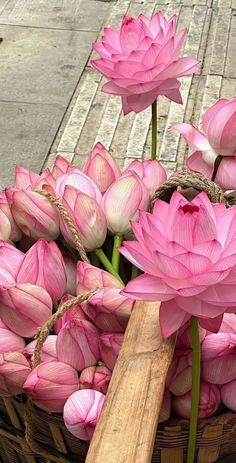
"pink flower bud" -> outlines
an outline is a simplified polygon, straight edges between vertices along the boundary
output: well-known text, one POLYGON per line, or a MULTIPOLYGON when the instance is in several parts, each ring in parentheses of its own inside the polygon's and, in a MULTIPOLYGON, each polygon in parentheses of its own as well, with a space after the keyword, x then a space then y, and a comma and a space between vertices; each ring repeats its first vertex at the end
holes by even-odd
POLYGON ((37 239, 43 238, 47 240, 52 240, 57 238, 59 234, 59 216, 55 207, 50 203, 48 199, 35 192, 26 190, 19 190, 7 189, 6 192, 7 198, 10 205, 12 214, 19 228, 28 236, 37 239))
POLYGON ((23 392, 23 385, 31 371, 30 366, 28 362, 22 353, 16 352, 7 352, 9 353, 0 354, 0 395, 7 397, 17 395, 23 392))
POLYGON ((165 388, 163 399, 158 422, 161 423, 168 420, 170 418, 171 408, 171 395, 168 389, 165 388))
POLYGON ((6 194, 5 192, 1 192, 0 195, 0 209, 7 217, 10 223, 11 227, 10 239, 14 241, 18 241, 21 239, 22 235, 22 233, 18 226, 17 226, 15 221, 12 215, 10 207, 7 200, 6 194))
POLYGON ((131 230, 130 221, 134 221, 138 219, 138 210, 145 210, 148 208, 149 200, 149 194, 146 188, 138 176, 135 172, 130 172, 116 180, 108 189, 104 195, 102 201, 102 206, 107 220, 108 228, 113 234, 126 234, 131 230))
POLYGON ((59 155, 57 155, 54 163, 52 167, 52 174, 55 179, 56 179, 62 175, 70 172, 74 170, 76 167, 72 164, 66 160, 66 159, 59 155))
POLYGON ((52 301, 48 293, 41 287, 29 284, 19 284, 8 288, 0 287, 0 316, 6 326, 17 334, 26 337, 31 337, 35 335, 40 327, 49 319, 52 313, 52 301))
MULTIPOLYGON (((65 326, 68 321, 76 319, 81 320, 88 320, 88 318, 84 312, 80 304, 76 304, 70 309, 55 323, 54 327, 54 331, 57 335, 61 329, 65 326)), ((60 307, 66 302, 74 298, 74 296, 69 295, 65 295, 61 300, 59 307, 60 307)))
POLYGON ((111 274, 92 265, 79 261, 77 264, 77 294, 79 294, 87 290, 87 291, 97 287, 101 288, 106 287, 119 288, 123 288, 123 285, 111 274))
POLYGON ((100 357, 99 346, 99 331, 91 322, 84 320, 72 319, 65 324, 58 334, 57 341, 57 353, 59 361, 67 363, 80 372, 86 367, 96 365, 100 357))
POLYGON ((8 218, 2 210, 0 208, 0 240, 8 241, 10 239, 11 233, 11 224, 8 218))
POLYGON ((153 195, 158 187, 167 179, 167 175, 165 170, 158 160, 150 160, 144 161, 134 160, 125 170, 122 175, 132 171, 136 173, 142 181, 145 186, 149 192, 150 195, 153 195))
POLYGON ((35 184, 34 189, 34 190, 38 190, 43 189, 48 191, 52 194, 55 195, 55 179, 52 174, 50 170, 48 168, 44 170, 35 184))
POLYGON ((202 378, 214 384, 224 384, 233 380, 236 379, 236 364, 235 360, 236 342, 236 334, 224 333, 219 332, 219 333, 208 335, 205 339, 202 344, 202 378))
POLYGON ((64 421, 67 428, 74 436, 82 440, 91 440, 102 409, 105 398, 103 394, 95 390, 87 389, 77 391, 70 396, 65 405, 63 415, 64 421))
POLYGON ((236 412, 236 379, 233 381, 229 382, 221 387, 221 400, 224 405, 231 410, 236 412))
MULTIPOLYGON (((183 327, 179 329, 177 338, 176 345, 177 348, 182 347, 187 347, 191 348, 192 347, 192 343, 191 328, 189 322, 187 322, 183 327)), ((199 327, 199 333, 200 343, 202 343, 206 336, 206 330, 200 326, 199 327)))
POLYGON ((73 187, 77 192, 83 193, 96 200, 99 205, 101 202, 102 196, 100 191, 97 186, 91 178, 90 178, 80 170, 75 167, 71 172, 61 175, 56 181, 56 196, 62 199, 64 195, 65 189, 67 186, 73 187))
MULTIPOLYGON (((203 380, 201 381, 200 394, 199 411, 198 418, 206 418, 212 416, 217 410, 220 404, 220 391, 218 386, 214 385, 203 380)), ((184 395, 172 398, 172 407, 174 412, 180 417, 186 419, 190 419, 191 413, 191 397, 192 393, 191 390, 184 395)))
POLYGON ((180 348, 176 349, 172 363, 169 369, 166 381, 166 386, 171 392, 177 396, 181 396, 190 390, 192 385, 192 349, 188 348, 180 348))
POLYGON ((15 284, 17 274, 22 261, 25 255, 19 250, 10 244, 0 240, 0 266, 1 270, 0 275, 0 286, 2 285, 6 286, 10 285, 15 284))
POLYGON ((81 372, 79 383, 79 388, 82 389, 93 389, 103 393, 104 394, 106 394, 110 380, 111 380, 111 372, 107 367, 102 365, 103 366, 94 366, 88 367, 81 372))
POLYGON ((225 313, 223 317, 223 320, 219 331, 225 333, 236 334, 236 314, 230 313, 225 313))
POLYGON ((106 332, 100 336, 100 343, 99 341, 100 348, 101 358, 107 367, 112 371, 114 367, 124 338, 124 334, 120 333, 106 332))
POLYGON ((94 147, 88 157, 82 169, 82 171, 90 177, 96 184, 103 194, 108 188, 121 174, 119 166, 110 154, 105 148, 102 143, 98 142, 94 147))
POLYGON ((16 334, 6 327, 4 327, 4 325, 1 321, 0 326, 0 353, 13 352, 21 352, 23 351, 25 347, 25 343, 24 338, 16 334))
POLYGON ((98 292, 82 305, 83 309, 88 316, 101 330, 105 331, 120 332, 124 332, 128 322, 131 312, 133 306, 133 302, 120 294, 120 289, 116 288, 109 288, 107 287, 98 292))
POLYGON ((34 244, 25 255, 17 275, 17 283, 31 283, 46 289, 54 302, 60 299, 65 291, 67 278, 66 270, 63 258, 61 253, 55 242, 52 241, 48 243, 47 241, 41 239, 34 244))
POLYGON ((78 389, 79 383, 78 375, 75 369, 68 365, 61 362, 44 362, 34 369, 32 371, 28 377, 23 387, 24 391, 39 408, 49 412, 62 412, 65 403, 69 396, 78 389))
MULTIPOLYGON (((53 362, 57 361, 57 353, 56 346, 57 336, 55 335, 49 335, 42 346, 40 358, 41 358, 41 363, 44 362, 53 362)), ((33 366, 34 358, 34 353, 37 341, 35 340, 31 342, 30 342, 25 348, 23 353, 29 362, 31 366, 33 366)))
POLYGON ((34 189, 35 185, 37 181, 40 177, 37 173, 30 171, 20 166, 16 166, 15 173, 15 181, 14 188, 27 190, 25 189, 34 189))

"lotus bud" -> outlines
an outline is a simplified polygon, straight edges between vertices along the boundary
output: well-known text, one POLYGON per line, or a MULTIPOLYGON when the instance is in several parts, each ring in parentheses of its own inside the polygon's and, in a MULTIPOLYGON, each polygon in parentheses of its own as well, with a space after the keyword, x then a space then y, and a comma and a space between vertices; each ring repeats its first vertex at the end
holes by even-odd
POLYGON ((223 320, 219 331, 225 333, 236 334, 236 314, 232 313, 225 313, 223 317, 223 320))
POLYGON ((173 360, 168 372, 166 380, 166 386, 171 392, 177 396, 181 396, 190 390, 192 386, 192 349, 188 348, 178 348, 175 352, 173 360))
MULTIPOLYGON (((57 335, 61 329, 65 326, 68 321, 76 319, 81 320, 88 320, 88 318, 84 312, 80 304, 77 304, 71 307, 55 324, 54 327, 54 331, 57 335)), ((60 305, 59 303, 59 308, 66 302, 74 298, 74 296, 70 295, 65 295, 61 300, 60 305)))
POLYGON ((30 366, 28 362, 22 353, 18 352, 7 352, 9 353, 0 354, 0 395, 5 397, 9 397, 17 395, 23 393, 23 385, 31 371, 30 366))
POLYGON ((161 423, 168 420, 170 418, 171 408, 171 394, 167 388, 165 388, 162 404, 159 417, 158 422, 161 423))
POLYGON ((74 188, 78 192, 83 193, 96 200, 100 205, 102 197, 101 193, 99 189, 92 179, 90 178, 79 169, 75 168, 71 172, 61 175, 56 181, 56 196, 62 199, 64 196, 65 188, 69 186, 74 188))
POLYGON ((59 361, 64 362, 76 369, 76 370, 81 371, 86 367, 96 365, 100 358, 99 345, 99 331, 91 322, 84 320, 72 319, 65 324, 58 333, 57 342, 57 353, 59 361))
POLYGON ((77 264, 77 294, 83 293, 83 292, 91 290, 96 287, 102 288, 104 287, 119 288, 123 288, 123 286, 118 279, 106 271, 102 270, 99 268, 92 266, 94 265, 89 264, 79 261, 77 264))
POLYGON ((55 179, 55 180, 59 177, 64 174, 66 174, 74 170, 76 167, 72 164, 66 160, 66 159, 59 155, 57 155, 51 171, 53 176, 55 179))
POLYGON ((76 295, 76 280, 77 268, 75 259, 67 253, 68 254, 63 253, 64 262, 65 264, 67 277, 65 293, 67 294, 76 295))
POLYGON ((235 360, 236 342, 236 334, 224 333, 219 332, 219 333, 208 335, 205 339, 202 344, 202 378, 205 380, 214 384, 224 384, 236 379, 236 364, 235 360))
MULTIPOLYGON (((187 347, 192 348, 192 344, 191 327, 188 321, 183 327, 179 329, 176 344, 176 348, 183 347, 187 347)), ((199 327, 199 337, 200 343, 202 343, 206 336, 206 330, 200 326, 199 327)))
POLYGON ((15 221, 12 215, 10 207, 7 200, 6 194, 5 192, 1 192, 0 195, 0 210, 5 214, 8 219, 10 223, 11 227, 10 239, 13 241, 18 241, 21 239, 22 235, 22 233, 18 226, 17 226, 15 221))
POLYGON ((10 244, 0 240, 0 270, 1 268, 0 277, 0 286, 6 286, 10 285, 15 284, 18 271, 24 256, 23 252, 22 252, 10 244))
POLYGON ((165 170, 163 166, 161 165, 159 161, 155 160, 149 160, 145 161, 134 160, 130 164, 125 170, 122 175, 132 171, 136 173, 142 181, 145 186, 149 192, 150 195, 153 195, 158 187, 167 179, 167 175, 165 170))
POLYGON ((67 401, 64 407, 63 416, 65 424, 68 430, 76 437, 82 440, 91 440, 102 409, 105 398, 105 395, 95 390, 87 389, 77 391, 70 396, 67 401))
MULTIPOLYGON (((57 336, 55 335, 49 335, 45 341, 42 347, 40 355, 41 362, 53 362, 57 361, 57 353, 56 346, 57 336)), ((34 358, 34 354, 37 341, 38 340, 33 340, 35 341, 30 342, 25 348, 23 353, 29 362, 31 366, 33 366, 34 358)))
POLYGON ((106 332, 100 336, 100 343, 99 341, 100 348, 101 358, 107 367, 112 371, 114 368, 116 361, 118 357, 121 346, 124 338, 124 334, 120 333, 106 332))
POLYGON ((105 148, 102 143, 98 142, 94 147, 88 157, 82 169, 82 171, 90 177, 96 184, 101 192, 104 193, 108 188, 121 174, 119 166, 110 154, 105 148))
POLYGON ((39 190, 43 189, 47 191, 48 191, 55 196, 55 179, 52 174, 50 170, 48 168, 44 170, 35 184, 34 190, 39 190))
POLYGON ((34 189, 36 183, 40 177, 37 173, 28 170, 23 167, 19 166, 16 166, 15 173, 15 181, 14 188, 26 190, 27 189, 31 190, 34 189))
POLYGON ((4 326, 2 328, 0 325, 0 353, 13 352, 21 352, 23 351, 25 347, 25 343, 24 338, 16 334, 9 329, 5 327, 3 323, 2 322, 0 323, 4 326))
POLYGON ((101 330, 105 331, 120 332, 124 332, 128 322, 131 312, 133 306, 133 302, 120 294, 120 289, 116 288, 108 288, 108 287, 101 290, 94 295, 87 301, 82 305, 83 309, 87 315, 101 330))
POLYGON ((23 387, 24 391, 37 406, 42 409, 49 412, 62 412, 65 403, 69 396, 79 388, 79 382, 78 375, 75 369, 68 365, 61 362, 44 362, 32 370, 23 387))
POLYGON ((146 188, 138 176, 135 172, 130 172, 116 180, 108 189, 104 195, 102 201, 102 205, 107 221, 108 230, 115 234, 125 234, 131 231, 130 220, 134 221, 138 219, 138 210, 145 210, 148 208, 149 200, 149 194, 146 188))
POLYGON ((67 276, 65 265, 62 255, 56 243, 52 241, 48 243, 47 241, 41 239, 34 244, 25 255, 21 264, 17 277, 17 283, 30 283, 44 288, 49 294, 54 302, 60 299, 64 293, 66 288, 67 276))
MULTIPOLYGON (((199 410, 198 417, 201 418, 206 418, 212 416, 217 410, 220 404, 220 391, 218 386, 214 385, 203 380, 201 381, 200 392, 199 410)), ((186 419, 190 419, 191 413, 191 397, 192 393, 191 390, 184 395, 172 398, 172 407, 174 412, 180 417, 186 419)))
POLYGON ((10 239, 11 233, 11 224, 8 218, 2 210, 0 208, 0 240, 8 241, 10 239))
POLYGON ((236 380, 229 382, 221 387, 221 400, 224 405, 231 410, 236 412, 236 392, 235 394, 236 388, 236 380))
POLYGON ((81 372, 79 384, 79 388, 82 389, 93 389, 103 393, 104 394, 106 394, 111 378, 111 372, 107 367, 102 365, 103 366, 94 366, 88 367, 81 372))
POLYGON ((38 286, 29 284, 18 284, 18 285, 7 287, 0 287, 0 316, 6 326, 17 334, 26 337, 31 337, 35 335, 40 327, 49 319, 52 313, 52 301, 48 293, 42 288, 38 286))

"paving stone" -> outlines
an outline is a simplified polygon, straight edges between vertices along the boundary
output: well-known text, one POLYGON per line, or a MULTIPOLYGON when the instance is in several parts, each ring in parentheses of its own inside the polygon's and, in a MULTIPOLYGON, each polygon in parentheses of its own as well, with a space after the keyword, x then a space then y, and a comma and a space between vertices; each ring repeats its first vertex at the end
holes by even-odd
POLYGON ((217 11, 217 19, 214 40, 210 68, 210 74, 217 74, 224 75, 225 62, 228 43, 228 39, 230 27, 231 15, 231 9, 223 7, 217 11))
POLYGON ((236 10, 231 16, 231 22, 229 34, 229 39, 227 53, 225 67, 225 71, 224 73, 225 77, 231 77, 236 78, 236 54, 235 50, 236 38, 236 10))

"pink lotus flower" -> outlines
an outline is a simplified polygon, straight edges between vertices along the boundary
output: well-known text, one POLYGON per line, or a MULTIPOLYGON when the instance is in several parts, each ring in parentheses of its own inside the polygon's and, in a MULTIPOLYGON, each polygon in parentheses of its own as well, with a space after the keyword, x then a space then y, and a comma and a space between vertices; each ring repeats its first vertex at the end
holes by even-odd
POLYGON ((221 390, 221 400, 224 405, 231 410, 236 412, 236 393, 235 395, 236 387, 236 380, 234 380, 222 386, 220 392, 221 390))
POLYGON ((111 185, 103 196, 102 205, 107 221, 108 230, 115 234, 125 234, 129 232, 131 228, 130 223, 131 220, 137 220, 138 216, 138 210, 147 210, 149 203, 149 194, 143 183, 135 172, 130 172, 116 180, 112 185, 111 185))
POLYGON ((86 367, 96 365, 100 358, 99 345, 99 330, 90 322, 85 320, 71 319, 62 327, 58 334, 57 341, 57 353, 59 361, 67 363, 80 372, 86 367))
MULTIPOLYGON (((57 336, 55 335, 49 335, 44 343, 42 347, 41 352, 40 359, 41 357, 41 362, 54 362, 58 360, 57 357, 57 353, 56 346, 57 336)), ((37 341, 35 340, 31 342, 30 342, 25 348, 23 353, 29 362, 31 366, 33 366, 34 358, 34 354, 37 341)))
MULTIPOLYGON (((71 308, 55 323, 54 327, 54 331, 57 335, 61 329, 65 326, 68 321, 76 319, 79 320, 88 320, 88 318, 84 312, 80 304, 76 304, 71 308)), ((59 303, 59 308, 66 302, 74 298, 74 296, 70 295, 65 295, 61 300, 60 305, 59 303)))
POLYGON ((0 354, 0 395, 5 397, 9 397, 17 395, 23 393, 23 385, 31 371, 30 366, 28 362, 22 353, 18 352, 7 352, 9 353, 0 354))
POLYGON ((52 174, 50 170, 48 168, 44 170, 35 184, 34 189, 35 190, 39 190, 44 189, 48 191, 52 194, 55 195, 55 179, 52 174))
POLYGON ((34 369, 32 371, 24 384, 23 390, 37 406, 42 409, 49 412, 62 412, 65 403, 71 394, 78 390, 79 384, 78 373, 70 366, 61 362, 44 362, 34 369))
POLYGON ((192 349, 188 348, 179 348, 175 350, 174 357, 171 366, 170 366, 166 380, 166 386, 171 392, 177 396, 181 396, 190 390, 192 386, 192 349))
POLYGON ((61 253, 55 242, 52 241, 48 243, 47 241, 41 239, 34 244, 25 255, 23 259, 17 275, 17 283, 30 283, 44 288, 49 294, 54 302, 60 299, 65 292, 67 277, 64 261, 61 253))
POLYGON ((16 283, 16 277, 22 261, 25 255, 19 250, 10 244, 0 240, 0 266, 1 270, 0 275, 0 286, 8 286, 16 283))
POLYGON ((10 240, 11 232, 11 224, 8 218, 2 210, 0 208, 0 240, 2 240, 6 241, 10 240))
POLYGON ((103 393, 104 394, 106 394, 111 378, 111 372, 107 367, 102 365, 103 366, 94 366, 88 367, 82 371, 80 376, 79 385, 80 389, 93 389, 103 393))
MULTIPOLYGON (((22 235, 22 233, 18 226, 17 226, 15 221, 12 215, 10 207, 8 203, 7 197, 5 192, 0 192, 0 210, 5 214, 8 219, 10 223, 11 232, 10 233, 10 240, 17 241, 19 241, 21 239, 22 235)), ((8 227, 9 229, 9 224, 8 227)))
POLYGON ((28 170, 21 166, 16 166, 15 173, 15 179, 14 188, 26 190, 27 189, 31 190, 34 189, 36 182, 40 179, 40 175, 34 172, 28 170))
POLYGON ((234 334, 236 335, 236 314, 231 314, 225 313, 223 317, 222 323, 219 331, 223 333, 227 333, 234 334))
POLYGON ((25 343, 24 338, 16 334, 9 329, 1 322, 0 325, 0 353, 13 352, 23 352, 23 351, 25 347, 25 343))
POLYGON ((65 424, 68 430, 76 437, 82 440, 91 440, 102 409, 105 398, 103 394, 97 391, 93 390, 88 390, 84 389, 76 392, 71 395, 68 399, 64 407, 63 416, 65 424))
MULTIPOLYGON (((192 348, 192 342, 191 327, 188 321, 178 332, 177 340, 176 342, 176 346, 177 348, 182 347, 187 347, 192 348)), ((200 343, 202 343, 206 336, 206 330, 200 326, 199 327, 199 335, 200 343)), ((226 314, 229 315, 233 315, 231 314, 226 314)))
POLYGON ((178 124, 173 127, 183 135, 189 146, 197 150, 195 153, 188 158, 187 165, 189 169, 203 173, 207 177, 212 178, 215 161, 218 155, 223 156, 215 177, 215 181, 224 189, 232 189, 236 188, 236 182, 234 173, 236 164, 236 138, 235 134, 236 112, 236 97, 230 100, 224 99, 219 100, 204 114, 202 123, 204 134, 189 124, 178 124))
POLYGON ((0 316, 6 326, 20 336, 31 337, 35 335, 40 327, 49 319, 52 313, 52 301, 48 293, 41 287, 29 284, 18 284, 18 285, 7 287, 0 287, 0 316))
POLYGON ((72 171, 77 167, 75 166, 66 160, 66 159, 59 155, 57 155, 54 163, 51 170, 52 174, 55 179, 55 180, 59 177, 72 171))
POLYGON ((157 188, 167 179, 167 175, 165 170, 160 163, 156 160, 150 160, 142 162, 138 160, 133 160, 130 164, 125 170, 122 174, 123 175, 127 173, 132 171, 136 173, 142 181, 145 186, 149 192, 150 195, 153 195, 157 188))
POLYGON ((118 357, 121 346, 124 338, 124 334, 120 333, 106 332, 100 336, 100 340, 99 342, 101 358, 107 367, 112 371, 114 368, 116 361, 118 357))
POLYGON ((119 251, 135 265, 146 273, 129 282, 122 294, 130 299, 161 301, 160 316, 161 331, 164 338, 168 337, 186 323, 192 315, 197 316, 202 327, 211 331, 219 331, 224 312, 234 312, 236 297, 236 275, 235 271, 236 259, 236 238, 235 234, 236 212, 236 207, 226 208, 224 204, 212 205, 206 194, 201 192, 191 203, 176 191, 171 198, 170 204, 157 200, 152 214, 145 212, 141 212, 139 222, 131 225, 138 241, 126 241, 119 251))
POLYGON ((7 198, 11 208, 11 211, 15 221, 20 229, 24 232, 24 234, 35 239, 43 238, 47 240, 52 240, 57 238, 59 234, 59 218, 58 213, 54 206, 48 201, 48 199, 35 192, 26 190, 16 190, 8 188, 6 191, 7 198))
POLYGON ((98 142, 94 147, 88 157, 82 169, 82 171, 92 179, 96 184, 101 192, 104 193, 108 188, 121 174, 119 166, 110 154, 105 148, 102 143, 98 142))
POLYGON ((161 12, 157 12, 151 20, 142 14, 136 19, 125 16, 120 29, 104 28, 104 35, 101 43, 94 43, 93 48, 100 54, 100 59, 94 60, 90 63, 110 81, 101 88, 105 93, 121 96, 124 114, 133 111, 137 113, 142 111, 152 104, 159 95, 164 95, 168 98, 178 103, 183 103, 179 89, 180 85, 178 78, 182 76, 189 75, 198 70, 198 61, 187 57, 183 58, 177 57, 184 42, 187 31, 186 28, 176 35, 176 25, 177 19, 175 15, 168 21, 161 12))
MULTIPOLYGON (((91 251, 101 247, 105 240, 107 232, 107 225, 104 213, 101 207, 97 202, 97 201, 88 195, 80 192, 74 188, 67 186, 64 191, 63 199, 63 203, 70 215, 80 234, 81 240, 83 245, 87 251, 91 251)), ((71 233, 63 219, 61 219, 61 223, 60 225, 61 231, 66 240, 73 246, 75 245, 71 233)))
MULTIPOLYGON (((206 418, 212 416, 217 410, 220 404, 220 391, 218 386, 214 385, 202 380, 201 382, 200 393, 199 411, 198 418, 206 418)), ((173 397, 172 404, 173 411, 180 417, 186 419, 190 419, 191 413, 191 394, 192 396, 191 390, 182 396, 173 397)))
POLYGON ((77 294, 83 293, 83 292, 91 290, 96 287, 101 288, 105 287, 118 288, 123 288, 123 286, 118 279, 117 279, 112 275, 106 271, 102 270, 99 268, 93 266, 93 265, 78 261, 77 266, 77 294))
POLYGON ((214 384, 224 384, 236 379, 236 363, 235 359, 236 343, 236 334, 225 333, 212 334, 206 337, 202 344, 201 348, 202 352, 202 372, 201 374, 203 379, 214 384))
POLYGON ((88 301, 84 303, 82 307, 86 314, 101 330, 105 331, 120 332, 124 332, 128 322, 131 312, 133 306, 133 302, 128 299, 120 294, 120 289, 116 288, 104 288, 91 297, 88 301))
POLYGON ((161 423, 169 419, 170 418, 171 408, 171 395, 168 389, 165 388, 162 404, 158 421, 158 423, 161 423))
POLYGON ((102 195, 99 189, 92 179, 87 176, 87 175, 80 170, 75 167, 73 170, 58 177, 56 181, 56 194, 61 200, 64 196, 65 188, 69 186, 74 188, 78 192, 83 193, 96 200, 99 205, 101 203, 102 195))

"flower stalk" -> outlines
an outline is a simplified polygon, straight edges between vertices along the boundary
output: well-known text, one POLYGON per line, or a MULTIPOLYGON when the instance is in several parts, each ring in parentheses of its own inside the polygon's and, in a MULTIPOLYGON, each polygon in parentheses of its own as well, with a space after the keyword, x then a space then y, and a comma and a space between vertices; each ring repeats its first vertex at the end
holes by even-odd
POLYGON ((121 245, 122 243, 123 237, 119 235, 115 235, 114 238, 114 242, 112 256, 112 265, 114 269, 117 273, 119 273, 120 255, 120 253, 118 249, 121 245))
POLYGON ((156 160, 157 156, 157 101, 156 99, 152 105, 152 139, 151 154, 151 158, 152 160, 156 160))
POLYGON ((100 261, 103 265, 106 270, 114 276, 123 284, 123 282, 118 273, 116 272, 111 263, 107 257, 104 252, 101 248, 100 248, 95 251, 96 256, 98 257, 100 261))

